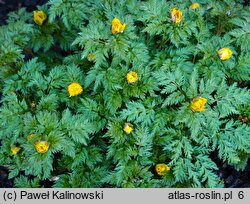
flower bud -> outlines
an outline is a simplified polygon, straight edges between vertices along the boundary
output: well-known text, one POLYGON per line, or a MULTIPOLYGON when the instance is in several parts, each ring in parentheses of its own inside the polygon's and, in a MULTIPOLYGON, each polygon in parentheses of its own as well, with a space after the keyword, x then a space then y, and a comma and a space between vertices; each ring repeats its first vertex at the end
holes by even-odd
POLYGON ((31 140, 34 136, 34 134, 31 134, 27 136, 27 140, 31 140))
POLYGON ((200 8, 200 4, 198 3, 195 3, 191 4, 190 8, 192 9, 196 9, 200 8))
POLYGON ((87 57, 88 61, 92 62, 93 60, 94 62, 95 57, 95 53, 90 53, 90 55, 89 53, 87 57))
POLYGON ((42 26, 44 22, 47 18, 46 13, 45 15, 44 11, 34 11, 34 21, 37 25, 42 26))

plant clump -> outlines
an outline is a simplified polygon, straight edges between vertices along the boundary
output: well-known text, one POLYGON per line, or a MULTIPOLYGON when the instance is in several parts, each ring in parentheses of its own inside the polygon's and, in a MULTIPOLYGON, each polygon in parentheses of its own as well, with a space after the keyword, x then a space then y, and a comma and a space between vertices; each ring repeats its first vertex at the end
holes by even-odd
POLYGON ((32 13, 23 9, 9 14, 6 24, 0 27, 0 78, 1 82, 0 131, 0 165, 9 166, 9 179, 14 179, 14 187, 43 187, 43 181, 51 180, 53 187, 65 188, 114 187, 158 188, 163 187, 225 187, 225 182, 219 172, 218 160, 238 171, 242 171, 246 168, 250 155, 250 122, 250 88, 249 62, 250 58, 249 7, 242 5, 239 0, 225 1, 208 0, 196 1, 150 0, 146 1, 116 0, 109 1, 103 0, 51 0, 46 4, 38 7, 32 13))

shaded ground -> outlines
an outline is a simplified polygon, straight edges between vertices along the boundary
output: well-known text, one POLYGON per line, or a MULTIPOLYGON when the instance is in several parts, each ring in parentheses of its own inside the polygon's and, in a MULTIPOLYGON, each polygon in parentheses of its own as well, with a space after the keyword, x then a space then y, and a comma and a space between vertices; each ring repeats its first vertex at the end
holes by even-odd
POLYGON ((0 167, 0 188, 12 188, 13 186, 13 180, 8 180, 8 171, 5 167, 1 166, 0 167))
POLYGON ((216 163, 219 169, 220 170, 216 171, 217 175, 223 180, 226 188, 250 188, 250 160, 248 160, 248 163, 246 167, 243 171, 237 171, 231 166, 221 161, 218 157, 218 152, 215 152, 210 155, 210 156, 212 160, 216 163))
MULTIPOLYGON (((244 171, 237 172, 234 168, 224 163, 217 157, 218 153, 213 153, 212 155, 211 153, 211 158, 215 161, 219 169, 217 172, 218 176, 223 179, 225 184, 225 187, 230 188, 250 188, 250 161, 249 161, 247 166, 244 171)), ((47 2, 49 0, 0 0, 0 25, 4 24, 7 17, 7 14, 11 11, 15 11, 22 7, 26 7, 28 11, 32 11, 36 9, 36 5, 41 5, 47 2)), ((8 177, 8 169, 2 166, 0 166, 0 188, 9 188, 13 187, 13 180, 9 180, 8 177)), ((49 181, 44 181, 44 182, 40 184, 46 187, 51 187, 54 183, 49 181)), ((245 0, 245 5, 249 4, 250 0, 245 0)))

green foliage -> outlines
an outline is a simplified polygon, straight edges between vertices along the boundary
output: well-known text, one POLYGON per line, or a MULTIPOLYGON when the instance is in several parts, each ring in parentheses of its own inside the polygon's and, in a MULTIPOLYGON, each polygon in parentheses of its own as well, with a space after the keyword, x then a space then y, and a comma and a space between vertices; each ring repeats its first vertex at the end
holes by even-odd
POLYGON ((40 180, 36 178, 32 180, 27 178, 28 177, 22 176, 21 176, 15 179, 15 185, 16 187, 25 188, 38 188, 40 186, 39 181, 40 180))
POLYGON ((0 27, 0 78, 1 82, 0 133, 0 165, 7 165, 10 171, 9 178, 14 178, 15 187, 43 187, 44 179, 54 180, 54 187, 224 187, 223 181, 217 173, 218 167, 214 160, 214 155, 237 170, 243 170, 246 166, 250 153, 250 121, 249 62, 250 58, 249 7, 243 7, 239 1, 198 1, 200 8, 194 9, 190 8, 191 1, 176 1, 154 0, 145 1, 117 0, 52 0, 37 9, 46 12, 47 18, 41 26, 34 23, 32 14, 22 9, 9 15, 6 25, 0 27), (112 34, 112 21, 116 16, 126 28, 118 34, 112 34), (233 53, 229 59, 221 60, 217 50, 228 47, 233 53), (179 23, 175 23, 171 13, 171 8, 178 8, 184 16, 179 23), (161 163, 167 164, 171 169, 163 175, 157 174, 155 166, 161 163), (195 100, 203 98, 208 100, 200 112, 192 106, 195 100), (37 149, 37 142, 48 141, 48 151, 42 152, 37 149), (137 73, 137 80, 130 82, 127 74, 132 71, 137 73), (71 83, 78 83, 84 90, 70 89, 71 83), (20 147, 20 152, 13 153, 13 146, 20 147), (131 130, 124 128, 127 122, 131 130), (75 92, 70 97, 69 91, 75 92))

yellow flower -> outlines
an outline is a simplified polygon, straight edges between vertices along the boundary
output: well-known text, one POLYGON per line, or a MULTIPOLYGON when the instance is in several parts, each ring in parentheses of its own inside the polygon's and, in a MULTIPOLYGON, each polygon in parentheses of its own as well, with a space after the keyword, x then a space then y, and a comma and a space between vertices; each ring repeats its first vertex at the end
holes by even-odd
POLYGON ((130 83, 131 84, 136 82, 138 79, 138 74, 136 72, 130 71, 127 75, 126 77, 129 84, 130 83))
POLYGON ((15 155, 19 152, 21 148, 14 146, 12 146, 11 149, 12 154, 15 155))
POLYGON ((155 169, 158 175, 162 176, 165 175, 167 171, 170 171, 170 167, 167 165, 163 163, 159 163, 161 164, 157 164, 155 167, 155 169))
POLYGON ((30 140, 34 137, 34 134, 31 134, 27 136, 27 139, 30 140))
POLYGON ((198 97, 194 97, 196 98, 192 99, 190 106, 191 109, 196 112, 201 112, 205 110, 205 104, 207 103, 207 99, 206 98, 198 97))
POLYGON ((34 21, 37 25, 41 26, 47 18, 46 14, 42 11, 34 11, 34 21))
POLYGON ((68 92, 71 98, 71 96, 76 96, 82 93, 83 92, 83 88, 82 87, 79 83, 75 82, 71 83, 68 87, 68 92))
POLYGON ((50 145, 49 142, 45 141, 40 141, 42 140, 38 141, 35 143, 35 147, 38 152, 41 153, 46 153, 48 150, 50 145))
POLYGON ((90 53, 90 55, 89 53, 87 57, 88 61, 92 62, 90 61, 94 61, 95 57, 95 53, 90 53))
POLYGON ((124 126, 123 130, 128 134, 130 134, 133 130, 133 125, 130 123, 125 123, 124 126))
POLYGON ((181 11, 178 9, 177 8, 173 8, 172 10, 171 8, 171 21, 176 23, 180 23, 182 20, 183 15, 182 11, 181 11))
POLYGON ((115 34, 122 33, 126 27, 126 26, 125 22, 123 25, 121 22, 118 18, 114 18, 112 21, 112 29, 111 27, 112 34, 115 34))
POLYGON ((192 3, 190 7, 193 9, 195 9, 200 8, 200 4, 198 3, 193 3, 193 5, 192 3))
POLYGON ((233 53, 230 48, 223 48, 218 51, 218 55, 221 60, 225 60, 229 59, 232 55, 233 53))

